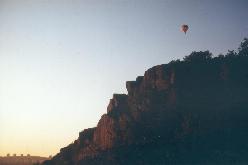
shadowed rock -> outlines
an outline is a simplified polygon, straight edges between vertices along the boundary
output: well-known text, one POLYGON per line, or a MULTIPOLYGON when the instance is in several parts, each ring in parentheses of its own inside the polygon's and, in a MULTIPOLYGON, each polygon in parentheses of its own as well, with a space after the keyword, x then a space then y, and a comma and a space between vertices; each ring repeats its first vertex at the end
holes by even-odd
POLYGON ((126 82, 126 87, 129 95, 121 94, 114 94, 107 108, 107 113, 102 116, 98 123, 96 128, 87 129, 80 133, 78 139, 72 144, 63 149, 50 161, 45 162, 44 164, 54 164, 58 165, 65 164, 92 164, 96 165, 101 164, 111 165, 126 164, 237 164, 244 164, 248 163, 248 145, 247 141, 248 135, 248 56, 231 56, 211 58, 210 52, 199 52, 200 56, 196 57, 198 52, 193 52, 191 56, 186 58, 185 61, 178 61, 167 64, 159 65, 147 70, 143 76, 139 76, 135 81, 130 81, 126 82))

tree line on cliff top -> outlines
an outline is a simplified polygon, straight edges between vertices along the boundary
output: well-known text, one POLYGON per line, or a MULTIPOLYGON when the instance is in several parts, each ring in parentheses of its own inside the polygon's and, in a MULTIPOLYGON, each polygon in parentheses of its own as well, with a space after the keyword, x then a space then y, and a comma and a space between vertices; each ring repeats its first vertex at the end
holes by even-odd
MULTIPOLYGON (((248 57, 248 38, 244 38, 243 40, 236 51, 234 50, 228 50, 228 51, 225 55, 221 54, 215 57, 213 57, 213 54, 209 51, 202 51, 196 52, 198 51, 194 51, 189 55, 184 57, 183 60, 183 61, 187 62, 191 62, 196 63, 206 62, 213 59, 219 60, 217 59, 230 59, 242 57, 248 57)), ((176 63, 180 62, 179 58, 178 60, 174 60, 170 62, 170 64, 175 63, 176 63)))

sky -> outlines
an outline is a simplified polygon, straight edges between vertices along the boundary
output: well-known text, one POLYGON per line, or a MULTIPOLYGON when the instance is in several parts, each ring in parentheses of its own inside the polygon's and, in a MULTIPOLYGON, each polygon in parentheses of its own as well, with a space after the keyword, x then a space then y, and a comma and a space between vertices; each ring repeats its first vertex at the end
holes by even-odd
POLYGON ((133 80, 152 66, 170 62, 171 60, 182 59, 185 55, 189 55, 192 51, 209 50, 215 55, 225 53, 229 50, 237 49, 244 37, 248 37, 248 0, 242 0, 114 0, 0 0, 0 157, 9 154, 27 154, 43 156, 55 155, 59 149, 68 145, 78 138, 78 133, 84 129, 95 126, 102 114, 106 113, 106 108, 113 93, 126 93, 125 82, 133 80), (189 29, 186 35, 180 31, 181 24, 189 24, 189 29))

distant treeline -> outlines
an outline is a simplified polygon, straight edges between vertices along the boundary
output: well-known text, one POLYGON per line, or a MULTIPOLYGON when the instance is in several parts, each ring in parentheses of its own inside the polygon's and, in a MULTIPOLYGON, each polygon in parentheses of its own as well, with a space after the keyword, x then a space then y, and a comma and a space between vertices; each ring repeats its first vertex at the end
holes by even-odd
POLYGON ((44 161, 50 159, 46 157, 32 156, 29 155, 25 156, 14 156, 16 155, 12 156, 0 157, 0 165, 30 165, 42 163, 44 161))

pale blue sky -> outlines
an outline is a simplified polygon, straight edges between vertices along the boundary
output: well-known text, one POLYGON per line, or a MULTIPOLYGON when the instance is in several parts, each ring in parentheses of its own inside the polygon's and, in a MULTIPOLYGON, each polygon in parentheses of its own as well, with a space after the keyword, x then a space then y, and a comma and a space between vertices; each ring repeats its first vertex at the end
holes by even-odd
POLYGON ((27 154, 47 156, 58 152, 60 148, 65 146, 77 138, 78 132, 86 128, 95 126, 101 115, 106 112, 106 107, 113 93, 126 93, 125 84, 126 80, 134 80, 138 75, 142 75, 146 69, 158 64, 167 63, 171 60, 181 58, 195 50, 209 50, 215 54, 226 53, 228 49, 236 49, 243 38, 248 36, 248 0, 127 0, 0 0, 0 156, 8 153, 27 154), (180 30, 180 24, 189 24, 189 32, 185 35, 180 30))

